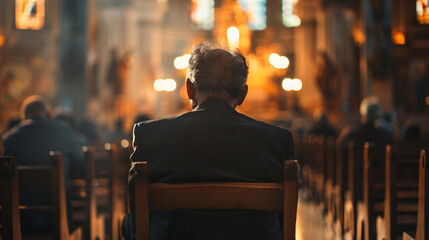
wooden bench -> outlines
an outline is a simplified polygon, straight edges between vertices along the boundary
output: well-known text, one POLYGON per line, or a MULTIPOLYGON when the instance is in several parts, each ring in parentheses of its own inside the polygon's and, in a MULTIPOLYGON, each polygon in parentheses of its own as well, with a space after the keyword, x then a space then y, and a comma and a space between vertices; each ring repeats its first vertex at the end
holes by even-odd
POLYGON ((419 170, 420 149, 417 146, 407 147, 400 145, 386 146, 386 177, 384 211, 384 216, 377 216, 377 239, 392 240, 402 236, 402 232, 408 230, 413 230, 413 226, 417 224, 417 213, 419 170))
POLYGON ((82 232, 80 227, 71 234, 69 232, 67 213, 65 184, 63 156, 58 152, 50 152, 50 166, 18 166, 19 188, 27 189, 42 188, 50 189, 51 193, 51 205, 24 205, 20 204, 20 213, 28 212, 35 213, 46 213, 52 216, 53 229, 51 233, 36 234, 26 235, 22 235, 22 239, 27 239, 36 240, 34 239, 76 240, 81 239, 82 232))
POLYGON ((356 239, 366 239, 364 240, 376 239, 376 216, 382 214, 384 209, 383 206, 384 202, 385 188, 385 148, 376 148, 374 143, 365 142, 364 147, 364 151, 363 158, 364 162, 363 171, 363 199, 357 201, 356 224, 356 239))
POLYGON ((20 221, 19 214, 19 199, 18 178, 17 171, 16 162, 14 157, 0 157, 0 239, 22 240, 21 239, 20 221))
POLYGON ((416 231, 415 235, 409 232, 403 232, 403 240, 429 240, 429 227, 428 229, 429 221, 429 192, 428 188, 429 182, 429 168, 426 156, 426 151, 422 151, 420 156, 419 173, 419 178, 418 201, 418 211, 416 231))
POLYGON ((286 161, 284 169, 284 179, 283 184, 271 183, 203 183, 171 184, 160 183, 148 184, 148 174, 146 162, 136 162, 135 167, 137 174, 135 178, 136 224, 137 235, 139 240, 149 240, 150 236, 149 217, 150 211, 159 210, 198 209, 211 209, 215 210, 226 209, 255 210, 278 211, 283 211, 283 239, 290 240, 295 240, 295 228, 298 192, 298 166, 297 161, 286 161))
POLYGON ((358 201, 363 199, 362 181, 363 177, 363 149, 357 149, 355 146, 353 141, 350 141, 347 145, 347 149, 342 149, 340 154, 347 159, 342 159, 339 163, 344 165, 338 167, 339 171, 343 170, 347 173, 342 172, 340 177, 347 181, 347 186, 343 189, 344 193, 343 197, 344 201, 343 220, 343 231, 345 235, 351 237, 349 238, 355 239, 356 235, 356 227, 357 205, 358 201))

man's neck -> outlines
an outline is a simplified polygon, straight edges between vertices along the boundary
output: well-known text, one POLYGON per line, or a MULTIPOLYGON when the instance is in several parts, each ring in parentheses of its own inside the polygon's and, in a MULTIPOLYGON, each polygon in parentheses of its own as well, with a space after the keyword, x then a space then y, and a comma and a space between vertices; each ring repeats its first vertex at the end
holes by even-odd
POLYGON ((227 94, 219 93, 212 93, 210 94, 199 94, 197 97, 196 102, 192 102, 193 108, 193 109, 197 107, 199 105, 207 101, 214 100, 218 100, 223 101, 230 105, 231 107, 235 109, 237 105, 236 100, 230 99, 232 98, 226 95, 227 94))

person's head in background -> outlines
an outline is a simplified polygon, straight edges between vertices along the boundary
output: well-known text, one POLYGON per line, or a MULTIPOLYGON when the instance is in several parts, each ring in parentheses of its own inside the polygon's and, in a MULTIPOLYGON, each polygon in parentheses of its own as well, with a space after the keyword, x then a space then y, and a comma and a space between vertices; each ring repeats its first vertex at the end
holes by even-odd
POLYGON ((45 119, 49 120, 50 118, 50 105, 48 101, 45 97, 38 95, 32 95, 24 100, 21 107, 21 119, 24 120, 34 118, 36 117, 45 119))
POLYGON ((234 108, 243 102, 247 94, 248 87, 246 83, 248 75, 248 66, 245 57, 238 51, 227 49, 214 42, 204 42, 197 45, 193 51, 189 63, 186 84, 188 97, 191 101, 192 107, 193 108, 206 101, 212 99, 219 99, 228 103, 234 108))
POLYGON ((77 114, 74 110, 70 109, 62 108, 57 107, 53 112, 53 119, 55 120, 64 122, 68 124, 73 130, 77 130, 78 126, 78 121, 77 114))
POLYGON ((380 104, 378 98, 374 96, 370 96, 372 97, 367 97, 362 100, 360 107, 360 112, 362 124, 366 124, 375 125, 376 121, 379 119, 381 110, 380 109, 380 104))

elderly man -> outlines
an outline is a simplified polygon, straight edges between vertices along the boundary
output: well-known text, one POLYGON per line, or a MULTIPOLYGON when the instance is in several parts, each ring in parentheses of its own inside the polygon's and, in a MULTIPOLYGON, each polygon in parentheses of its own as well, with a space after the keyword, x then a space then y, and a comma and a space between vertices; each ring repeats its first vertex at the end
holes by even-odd
MULTIPOLYGON (((83 157, 82 157, 79 144, 74 140, 71 129, 67 126, 48 120, 50 119, 49 104, 47 100, 41 96, 34 95, 24 100, 21 111, 22 122, 7 132, 3 137, 3 141, 5 156, 15 156, 18 165, 49 165, 48 157, 50 151, 62 151, 64 158, 66 188, 67 194, 69 190, 68 179, 70 166, 75 168, 79 171, 84 171, 83 166, 83 157)), ((21 216, 21 224, 23 232, 43 232, 51 230, 51 219, 50 215, 44 215, 26 214, 21 216)), ((25 189, 20 192, 20 204, 42 204, 48 202, 50 198, 49 192, 44 189, 25 189)), ((68 202, 69 220, 69 226, 71 223, 70 202, 68 202)))
MULTIPOLYGON (((245 57, 240 53, 224 49, 213 43, 204 42, 195 47, 190 58, 186 83, 187 93, 194 110, 177 116, 137 123, 134 127, 134 152, 131 157, 132 162, 148 161, 149 182, 173 183, 194 182, 282 182, 282 164, 284 160, 294 159, 294 145, 292 136, 289 131, 257 121, 236 111, 236 106, 242 104, 248 91, 247 81, 248 69, 245 57)), ((189 211, 182 210, 153 212, 150 219, 151 239, 281 239, 282 234, 280 212, 258 211, 189 211)), ((134 192, 133 184, 130 184, 130 200, 131 214, 124 219, 123 232, 126 239, 135 239, 134 210, 135 203, 133 197, 134 192)), ((133 168, 130 172, 132 181, 133 168)))

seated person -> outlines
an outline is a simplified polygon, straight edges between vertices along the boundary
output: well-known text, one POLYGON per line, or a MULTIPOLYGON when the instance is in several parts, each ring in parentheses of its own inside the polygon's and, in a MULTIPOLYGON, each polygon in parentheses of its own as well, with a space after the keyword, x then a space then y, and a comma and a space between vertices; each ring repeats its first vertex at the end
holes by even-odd
MULTIPOLYGON (((49 166, 48 156, 50 151, 61 151, 64 157, 64 170, 66 186, 66 194, 70 193, 68 181, 70 166, 83 172, 83 157, 78 143, 74 141, 72 130, 67 126, 54 121, 50 121, 50 117, 49 104, 45 98, 41 96, 32 96, 24 100, 21 110, 21 114, 23 121, 7 132, 3 137, 3 141, 5 156, 15 156, 18 165, 40 165, 49 166)), ((51 214, 28 214, 21 214, 21 228, 23 233, 30 232, 46 232, 51 230, 52 226, 51 214)), ((26 189, 20 191, 20 204, 27 205, 49 204, 51 194, 45 189, 26 189)), ((68 211, 69 227, 72 222, 70 201, 68 201, 68 211)))
MULTIPOLYGON (((135 124, 134 129, 132 162, 148 161, 149 183, 219 182, 282 182, 283 161, 294 159, 294 143, 291 133, 287 130, 269 125, 255 120, 236 111, 235 108, 244 102, 248 89, 247 83, 248 69, 245 57, 241 53, 224 49, 214 43, 204 42, 195 47, 190 59, 186 83, 187 93, 192 105, 193 111, 163 119, 146 121, 135 124)), ((282 239, 282 216, 280 212, 262 211, 241 211, 237 210, 219 211, 202 210, 196 211, 184 210, 152 212, 150 220, 151 239, 221 239, 226 240, 230 239, 267 240, 282 239)), ((136 239, 134 214, 135 206, 133 185, 133 168, 130 172, 130 205, 131 213, 126 216, 122 226, 125 239, 136 239)))
POLYGON ((353 141, 356 149, 363 149, 364 143, 367 142, 375 142, 375 147, 384 148, 385 146, 394 142, 393 136, 390 132, 383 129, 377 127, 377 122, 380 117, 380 107, 379 100, 375 97, 368 97, 363 99, 360 106, 361 124, 357 126, 349 126, 344 128, 337 140, 337 145, 346 148, 349 141, 353 141))

